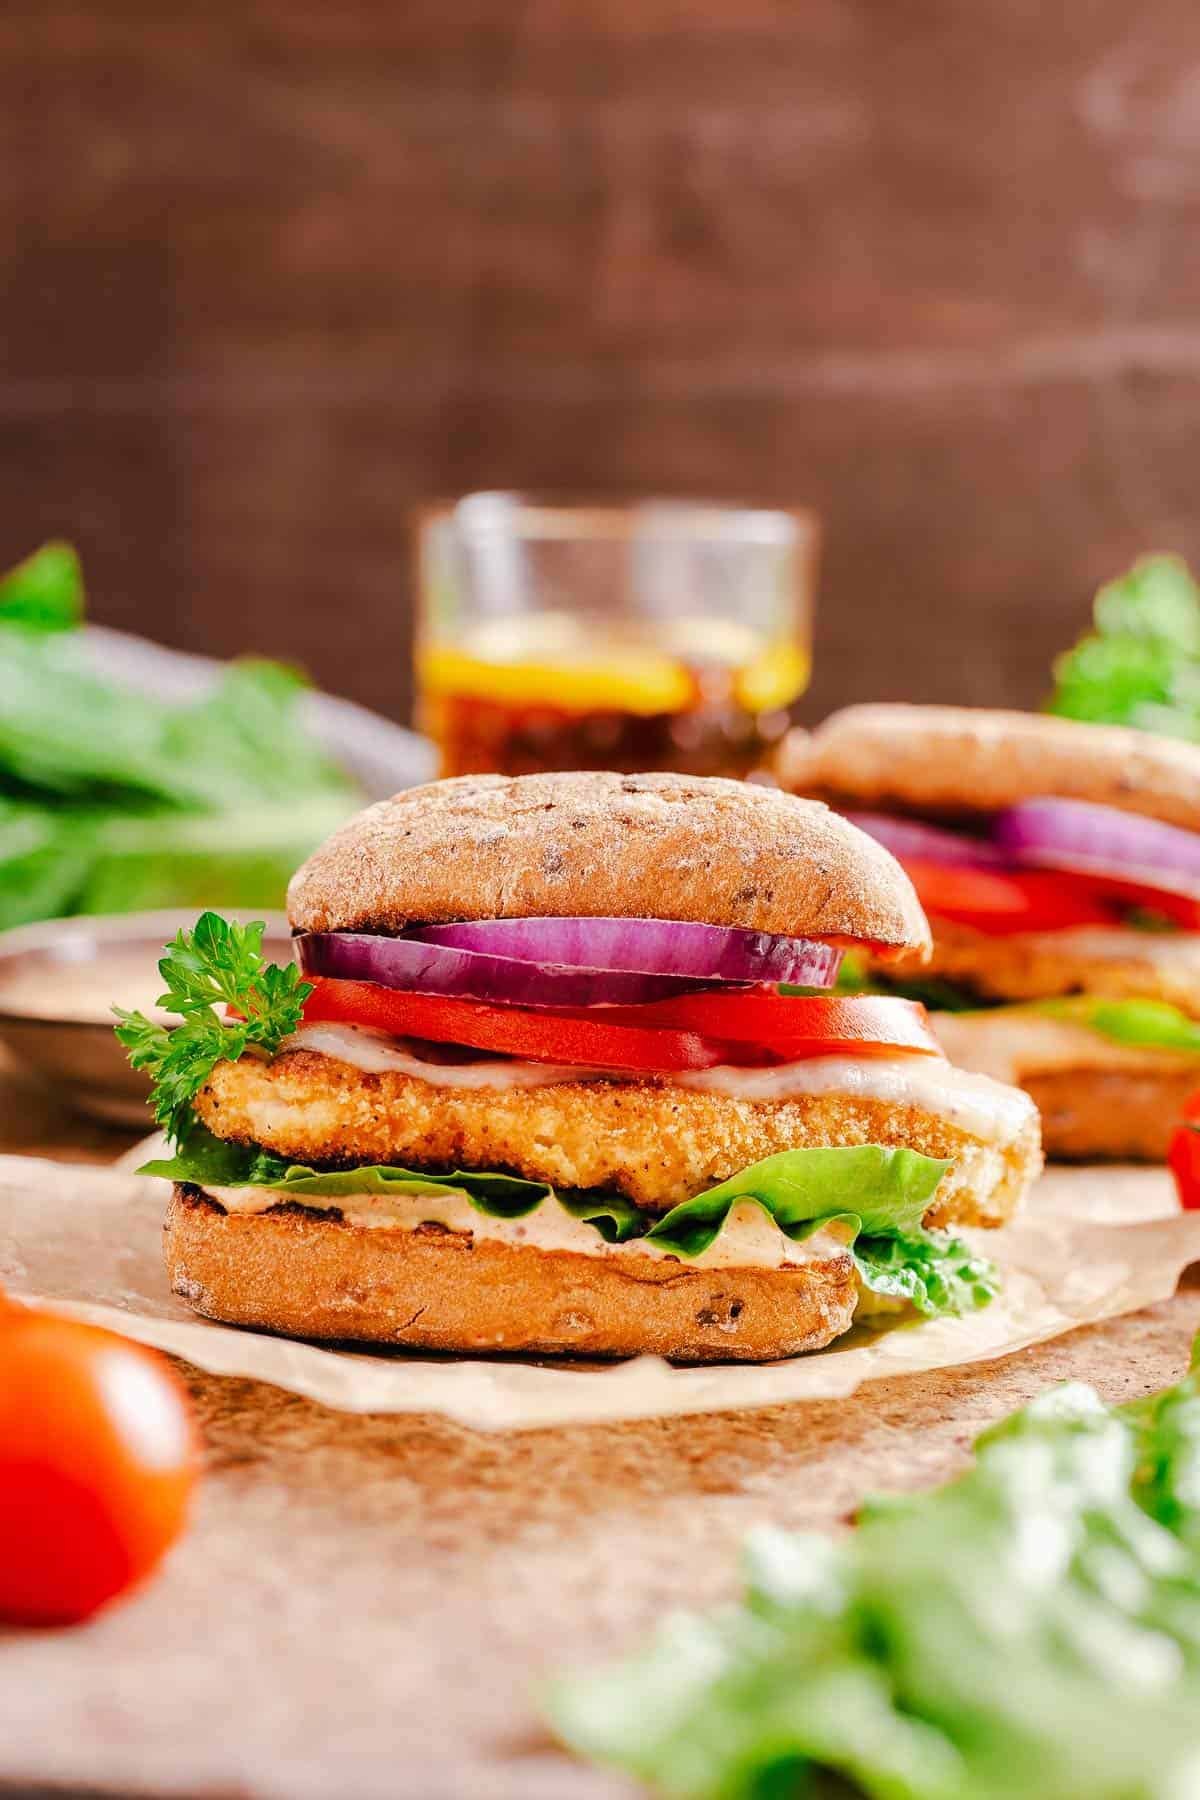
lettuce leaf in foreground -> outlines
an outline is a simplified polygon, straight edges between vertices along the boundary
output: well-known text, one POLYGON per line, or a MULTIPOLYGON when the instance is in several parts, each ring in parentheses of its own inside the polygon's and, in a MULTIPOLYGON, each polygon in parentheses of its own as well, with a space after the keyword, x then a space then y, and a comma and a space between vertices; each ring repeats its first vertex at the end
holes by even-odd
POLYGON ((1200 1381, 1194 1352, 1192 1373, 1176 1388, 1124 1408, 1110 1408, 1081 1383, 1051 1391, 980 1439, 974 1468, 939 1491, 870 1504, 855 1532, 842 1542, 764 1529, 748 1545, 745 1598, 713 1615, 673 1619, 649 1648, 623 1665, 555 1684, 547 1710, 563 1741, 583 1755, 623 1769, 677 1800, 772 1800, 848 1790, 880 1800, 1178 1800, 1198 1792, 1200 1749, 1200 1381))
POLYGON ((960 1241, 923 1227, 922 1218, 948 1165, 910 1150, 865 1146, 801 1149, 770 1157, 656 1219, 619 1194, 568 1192, 508 1175, 467 1171, 433 1174, 380 1165, 332 1171, 314 1170, 255 1147, 228 1143, 196 1125, 173 1156, 145 1164, 140 1173, 205 1187, 265 1186, 286 1197, 328 1197, 353 1194, 418 1194, 450 1189, 463 1192, 478 1211, 497 1218, 520 1218, 549 1200, 595 1228, 610 1243, 642 1238, 686 1260, 699 1255, 716 1240, 733 1207, 744 1200, 756 1203, 794 1241, 802 1241, 820 1227, 836 1223, 842 1228, 864 1285, 883 1296, 907 1301, 926 1315, 956 1315, 986 1305, 999 1289, 995 1268, 960 1241))

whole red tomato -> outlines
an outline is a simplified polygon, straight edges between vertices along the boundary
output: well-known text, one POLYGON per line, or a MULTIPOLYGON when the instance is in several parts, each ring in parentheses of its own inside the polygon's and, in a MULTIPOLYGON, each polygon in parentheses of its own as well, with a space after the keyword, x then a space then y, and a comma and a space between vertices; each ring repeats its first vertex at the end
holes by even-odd
POLYGON ((161 1357, 107 1331, 5 1302, 0 1293, 0 1621, 48 1626, 82 1620, 149 1574, 182 1531, 196 1475, 199 1445, 187 1396, 161 1357))

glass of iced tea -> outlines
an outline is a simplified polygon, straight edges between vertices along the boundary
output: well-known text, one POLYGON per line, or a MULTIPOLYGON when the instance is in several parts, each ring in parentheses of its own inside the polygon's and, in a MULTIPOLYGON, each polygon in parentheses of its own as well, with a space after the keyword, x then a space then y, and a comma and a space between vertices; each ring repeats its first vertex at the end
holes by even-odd
POLYGON ((633 772, 661 769, 749 778, 763 772, 809 677, 817 524, 811 513, 680 501, 569 504, 499 492, 480 493, 422 512, 417 531, 419 606, 417 637, 418 722, 439 747, 442 775, 596 768, 633 772))

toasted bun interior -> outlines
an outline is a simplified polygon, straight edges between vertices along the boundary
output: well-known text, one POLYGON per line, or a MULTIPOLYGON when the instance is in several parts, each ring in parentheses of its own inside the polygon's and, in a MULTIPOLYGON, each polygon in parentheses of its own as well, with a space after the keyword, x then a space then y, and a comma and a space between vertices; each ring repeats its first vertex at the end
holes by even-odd
POLYGON ((713 778, 583 772, 519 777, 471 776, 421 786, 370 807, 342 828, 301 867, 289 887, 288 917, 296 930, 398 931, 411 924, 523 916, 649 917, 744 927, 776 934, 866 941, 894 954, 927 952, 929 929, 907 878, 889 852, 822 805, 762 787, 713 778))
POLYGON ((288 1205, 252 1217, 226 1213, 198 1189, 177 1185, 168 1212, 163 1246, 172 1290, 205 1316, 298 1337, 401 1345, 446 1351, 566 1354, 605 1358, 650 1353, 685 1361, 769 1360, 823 1347, 850 1328, 857 1300, 857 1278, 848 1252, 793 1267, 691 1269, 674 1260, 632 1255, 611 1258, 542 1250, 450 1231, 362 1229, 288 1205))

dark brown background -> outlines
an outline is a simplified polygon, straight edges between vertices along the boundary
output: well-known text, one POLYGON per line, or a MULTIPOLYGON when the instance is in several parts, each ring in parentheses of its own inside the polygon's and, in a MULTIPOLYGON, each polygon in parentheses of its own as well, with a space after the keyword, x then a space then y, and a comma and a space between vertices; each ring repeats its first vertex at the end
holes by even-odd
POLYGON ((828 520, 814 710, 860 695, 1036 701, 1051 655, 1079 626, 1093 585, 1148 545, 1200 554, 1196 472, 1200 416, 1200 15, 1193 0, 1130 8, 1126 0, 691 0, 238 0, 6 1, 0 11, 0 555, 13 559, 50 532, 72 535, 85 553, 95 616, 193 648, 274 650, 304 658, 325 683, 394 712, 406 703, 406 514, 414 499, 480 484, 646 488, 815 503, 828 520))

